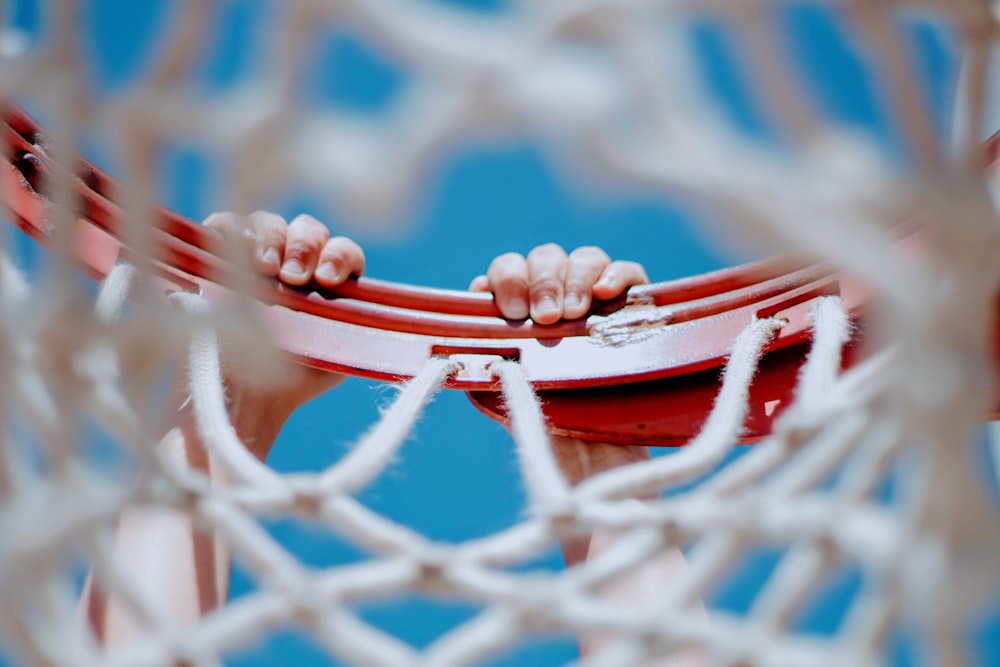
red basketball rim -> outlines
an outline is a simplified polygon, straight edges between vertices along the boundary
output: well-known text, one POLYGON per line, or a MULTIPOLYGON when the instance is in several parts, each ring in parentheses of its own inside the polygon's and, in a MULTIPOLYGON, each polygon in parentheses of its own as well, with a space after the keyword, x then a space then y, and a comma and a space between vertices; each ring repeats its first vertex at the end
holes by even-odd
MULTIPOLYGON (((625 299, 597 303, 586 319, 547 326, 503 320, 489 295, 411 286, 368 278, 353 279, 337 290, 293 290, 275 283, 261 284, 261 312, 279 344, 308 366, 385 380, 409 379, 434 355, 455 355, 465 368, 447 381, 449 387, 467 390, 476 405, 493 418, 506 419, 489 365, 500 358, 517 359, 545 402, 547 416, 554 432, 605 441, 679 444, 698 432, 718 389, 719 370, 736 335, 754 319, 772 315, 788 321, 770 345, 753 390, 746 439, 753 439, 769 432, 772 421, 789 399, 809 334, 808 311, 815 297, 839 293, 852 318, 861 317, 871 297, 868 288, 848 275, 795 257, 778 257, 679 280, 632 288, 625 299)), ((49 202, 39 187, 58 168, 45 152, 46 138, 39 126, 22 111, 10 106, 5 113, 6 157, 0 187, 15 224, 42 243, 50 243, 49 202)), ((225 299, 237 277, 237 269, 211 251, 217 241, 208 230, 167 210, 157 208, 151 238, 155 253, 153 265, 161 280, 176 288, 202 292, 209 300, 225 299)), ((81 211, 74 232, 74 251, 84 271, 101 280, 128 252, 124 212, 108 197, 115 189, 112 179, 82 160, 75 181, 81 211)), ((988 143, 989 156, 995 157, 1000 142, 995 138, 988 143)))

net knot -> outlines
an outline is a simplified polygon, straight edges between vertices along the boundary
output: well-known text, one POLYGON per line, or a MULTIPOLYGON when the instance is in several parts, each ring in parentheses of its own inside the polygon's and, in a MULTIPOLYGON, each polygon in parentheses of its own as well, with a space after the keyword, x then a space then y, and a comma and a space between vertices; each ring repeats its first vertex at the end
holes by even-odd
POLYGON ((541 510, 540 514, 548 523, 553 534, 560 538, 568 536, 577 532, 580 522, 580 508, 572 496, 566 496, 554 501, 541 510))
POLYGON ((552 586, 550 581, 541 577, 532 577, 532 582, 518 593, 514 602, 518 615, 518 621, 521 627, 544 628, 555 629, 558 625, 560 616, 565 613, 564 609, 567 601, 563 599, 556 587, 552 586))
POLYGON ((289 598, 294 606, 292 614, 297 621, 306 626, 314 626, 323 619, 325 615, 329 614, 330 610, 336 603, 317 591, 315 581, 305 580, 295 587, 289 598))
POLYGON ((173 667, 194 667, 200 665, 212 664, 215 659, 210 650, 203 646, 194 643, 190 634, 180 627, 175 627, 167 635, 168 654, 172 656, 173 661, 169 664, 173 667))
POLYGON ((552 534, 558 539, 564 539, 573 535, 578 531, 579 522, 575 514, 570 512, 562 512, 557 514, 548 516, 548 519, 552 534))
POLYGON ((288 491, 291 495, 290 504, 295 512, 311 517, 319 516, 322 512, 324 503, 329 496, 328 491, 323 488, 315 477, 301 477, 287 478, 288 491))
POLYGON ((447 573, 452 561, 448 551, 434 545, 426 545, 421 548, 413 555, 418 571, 417 577, 425 590, 444 591, 449 587, 446 585, 447 573))

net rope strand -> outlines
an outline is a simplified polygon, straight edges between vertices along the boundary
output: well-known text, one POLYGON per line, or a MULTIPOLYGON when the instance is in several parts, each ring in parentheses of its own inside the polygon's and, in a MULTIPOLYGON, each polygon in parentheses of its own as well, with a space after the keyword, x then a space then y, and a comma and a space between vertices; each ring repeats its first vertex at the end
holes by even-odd
MULTIPOLYGON (((217 456, 235 482, 264 488, 280 486, 282 482, 279 475, 256 459, 242 443, 229 419, 223 383, 219 344, 216 334, 207 322, 193 332, 188 359, 189 387, 200 436, 211 452, 217 456)), ((208 302, 193 295, 179 292, 173 296, 190 314, 203 315, 210 309, 208 302)))
MULTIPOLYGON (((809 432, 815 432, 830 415, 830 406, 838 403, 828 400, 835 392, 840 371, 843 346, 849 341, 850 323, 835 297, 824 297, 812 310, 814 326, 812 346, 801 371, 795 400, 776 425, 774 434, 739 460, 705 481, 703 489, 707 493, 724 494, 739 490, 769 474, 807 441, 809 432)), ((835 436, 830 446, 814 448, 819 452, 833 453, 838 449, 837 443, 848 447, 853 438, 835 436)), ((857 409, 856 405, 844 402, 840 407, 843 413, 857 409)), ((859 423, 856 437, 860 437, 864 426, 859 423)))
POLYGON ((552 508, 556 511, 565 508, 570 496, 570 486, 560 470, 552 450, 540 404, 522 368, 518 363, 510 361, 500 361, 493 364, 492 370, 502 383, 505 401, 510 413, 512 436, 518 446, 518 454, 530 502, 533 508, 552 508))
POLYGON ((324 495, 338 495, 355 493, 366 485, 386 467, 412 429, 422 410, 449 375, 459 370, 458 364, 445 358, 435 358, 429 360, 420 373, 404 386, 396 401, 366 436, 354 446, 341 462, 327 470, 319 479, 318 492, 324 495))
MULTIPOLYGON (((232 531, 235 523, 237 525, 242 523, 237 516, 231 516, 228 520, 229 528, 226 532, 235 545, 239 545, 244 541, 237 539, 235 534, 232 531)), ((539 429, 535 427, 534 431, 528 431, 528 446, 537 446, 537 440, 539 436, 539 429)), ((536 421, 539 418, 536 410, 529 411, 536 421)), ((259 545, 252 547, 259 557, 261 554, 259 545)), ((778 324, 773 323, 769 323, 769 326, 764 329, 770 331, 778 324)), ((379 664, 393 664, 397 661, 393 660, 388 662, 380 661, 379 664)), ((757 357, 757 352, 751 354, 750 358, 755 361, 757 357)), ((504 377, 503 373, 503 369, 498 369, 498 374, 504 377)), ((266 575, 264 575, 265 580, 271 578, 266 575)), ((544 430, 540 432, 544 435, 544 430)), ((270 567, 280 567, 276 565, 270 567)), ((522 389, 525 385, 521 385, 522 389)), ((442 364, 438 363, 439 367, 442 364)), ((287 568, 287 563, 285 567, 287 568)))
MULTIPOLYGON (((28 278, 0 255, 0 405, 0 648, 26 664, 108 667, 209 665, 292 624, 305 629, 323 652, 352 665, 473 666, 519 645, 527 633, 612 634, 617 638, 581 665, 646 665, 694 647, 713 665, 884 665, 895 635, 910 632, 925 664, 972 664, 962 635, 978 604, 995 599, 998 541, 994 517, 960 459, 990 394, 986 345, 999 263, 996 204, 986 187, 979 130, 987 125, 998 30, 994 4, 972 0, 822 6, 851 38, 912 165, 900 170, 868 140, 834 123, 811 98, 775 24, 760 17, 799 4, 788 1, 520 3, 514 12, 493 18, 409 0, 300 0, 279 5, 261 50, 275 55, 234 91, 206 97, 197 92, 198 51, 218 27, 216 2, 177 3, 147 75, 105 100, 87 94, 78 2, 54 3, 51 36, 36 43, 3 33, 0 78, 6 99, 27 99, 48 111, 54 144, 36 147, 66 167, 50 177, 56 260, 41 279, 28 278), (781 324, 766 318, 750 324, 736 340, 707 428, 686 448, 661 459, 608 472, 571 489, 554 462, 539 401, 517 362, 497 362, 527 496, 522 519, 494 534, 455 544, 436 542, 355 498, 400 456, 406 436, 457 363, 433 357, 344 458, 317 472, 279 474, 250 455, 229 421, 219 352, 246 313, 224 313, 197 295, 178 293, 165 301, 145 288, 153 260, 149 199, 157 189, 158 151, 175 143, 204 145, 223 162, 227 208, 249 211, 290 186, 316 189, 354 217, 404 210, 451 149, 511 132, 538 137, 565 172, 708 197, 740 227, 801 247, 863 278, 881 294, 873 328, 886 343, 845 373, 840 367, 852 324, 836 298, 820 298, 813 309, 814 335, 792 404, 761 443, 732 458, 760 355, 781 324), (178 627, 114 549, 115 524, 130 512, 147 509, 172 513, 223 539, 259 587, 190 626, 178 627), (96 128, 115 138, 126 179, 122 193, 135 264, 113 268, 90 313, 81 307, 71 257, 75 208, 70 150, 96 128), (302 106, 293 93, 297 76, 309 68, 311 31, 346 23, 378 50, 403 62, 412 78, 381 117, 302 106), (692 25, 707 18, 740 36, 731 44, 750 72, 761 115, 785 144, 781 150, 733 130, 715 107, 688 42, 692 25), (149 371, 161 357, 187 369, 199 434, 232 478, 225 487, 164 457, 145 402, 159 378, 149 371), (965 52, 952 151, 942 149, 902 25, 929 13, 947 24, 965 52), (363 618, 356 605, 414 594, 463 601, 482 610, 419 651, 363 618), (79 620, 74 576, 83 562, 100 588, 123 600, 149 633, 140 641, 106 651, 79 620), (263 517, 300 516, 364 551, 368 560, 325 568, 308 567, 261 525, 263 517), (674 547, 686 551, 688 574, 667 583, 652 611, 601 596, 601 587, 674 547), (743 616, 715 607, 712 596, 752 550, 763 545, 782 551, 743 616), (801 630, 795 619, 844 568, 857 570, 860 581, 837 629, 823 636, 801 630), (621 536, 612 549, 567 572, 524 571, 560 538, 611 529, 621 536), (85 416, 107 429, 134 464, 136 474, 118 477, 100 468, 73 427, 85 416), (913 223, 937 237, 921 257, 899 252, 892 224, 914 210, 924 214, 913 223), (669 494, 659 500, 634 500, 646 492, 669 494)), ((232 345, 232 364, 255 364, 254 346, 232 345)))
POLYGON ((623 494, 643 494, 686 481, 707 471, 719 462, 736 441, 743 424, 748 406, 749 387, 764 347, 782 326, 781 321, 769 318, 758 320, 746 328, 736 339, 725 369, 721 388, 714 407, 698 436, 674 455, 638 465, 620 468, 597 475, 580 483, 576 492, 582 500, 591 500, 623 494))

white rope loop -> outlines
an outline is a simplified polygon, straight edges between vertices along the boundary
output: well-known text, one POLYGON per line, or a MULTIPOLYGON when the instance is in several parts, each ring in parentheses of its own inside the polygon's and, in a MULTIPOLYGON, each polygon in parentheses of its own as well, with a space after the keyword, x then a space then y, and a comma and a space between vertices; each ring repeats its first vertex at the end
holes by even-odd
POLYGON ((219 342, 206 316, 209 311, 209 305, 202 297, 178 291, 171 298, 191 315, 194 323, 188 357, 189 388, 196 421, 200 437, 213 454, 218 458, 234 482, 262 487, 283 486, 282 477, 260 462, 241 441, 229 419, 222 377, 219 342))
POLYGON ((687 445, 669 456, 605 472, 582 482, 576 487, 575 495, 581 502, 624 496, 639 496, 692 479, 707 472, 722 459, 735 443, 744 422, 748 404, 749 387, 764 347, 784 324, 776 319, 762 319, 754 322, 737 337, 723 375, 722 385, 714 406, 700 433, 687 445))
POLYGON ((458 370, 458 364, 445 358, 432 357, 415 377, 404 386, 396 400, 379 421, 351 450, 342 461, 331 467, 320 476, 317 486, 318 493, 325 496, 355 493, 365 486, 382 471, 395 455, 423 410, 448 376, 458 370))
MULTIPOLYGON (((831 423, 832 415, 844 415, 851 411, 861 410, 867 395, 861 392, 840 392, 840 371, 843 348, 850 339, 851 323, 838 297, 822 297, 811 308, 813 338, 810 350, 800 371, 795 401, 775 423, 775 433, 739 460, 705 482, 702 491, 706 493, 728 493, 757 481, 785 462, 791 452, 806 444, 803 439, 813 435, 820 426, 831 423)), ((860 436, 866 420, 862 417, 862 424, 855 419, 848 422, 857 426, 846 435, 836 429, 834 441, 823 447, 812 447, 814 451, 823 452, 827 461, 836 462, 845 453, 844 449, 860 436)))
POLYGON ((492 367, 493 374, 501 380, 505 402, 510 420, 510 430, 515 442, 527 492, 531 505, 536 511, 561 513, 569 509, 567 503, 570 497, 570 485, 560 470, 552 451, 551 443, 540 404, 522 367, 516 361, 496 361, 492 367))
POLYGON ((810 309, 813 337, 809 353, 800 373, 795 400, 805 410, 815 409, 822 405, 822 399, 831 390, 840 374, 843 348, 851 338, 851 324, 847 313, 842 305, 839 297, 829 296, 818 299, 810 309))
POLYGON ((131 264, 120 263, 112 269, 103 282, 94 308, 95 316, 98 322, 108 325, 113 325, 119 321, 132 289, 133 284, 137 277, 137 270, 131 264))
MULTIPOLYGON (((706 20, 701 2, 522 3, 502 16, 460 12, 411 0, 301 0, 271 13, 269 61, 239 92, 204 98, 185 85, 198 62, 199 31, 214 28, 211 2, 174 3, 181 15, 148 79, 108 100, 86 98, 84 54, 77 52, 75 2, 53 3, 55 39, 4 63, 9 96, 58 104, 48 110, 59 145, 49 154, 64 164, 52 183, 60 278, 68 278, 77 209, 67 147, 94 129, 111 129, 130 180, 123 208, 138 213, 158 189, 156 146, 201 144, 233 168, 222 200, 251 211, 286 186, 314 188, 350 214, 402 210, 448 151, 512 129, 543 141, 558 160, 651 189, 704 195, 741 226, 813 252, 867 281, 899 320, 880 323, 899 342, 840 374, 850 323, 835 299, 821 299, 814 310, 814 339, 795 398, 769 437, 712 478, 663 501, 620 500, 696 481, 730 455, 746 415, 746 400, 758 359, 779 325, 770 319, 754 323, 736 340, 714 408, 701 434, 672 456, 602 474, 571 490, 552 454, 542 411, 519 365, 497 362, 531 511, 522 521, 492 535, 455 545, 437 544, 350 498, 384 471, 452 367, 433 358, 352 451, 322 472, 280 476, 250 455, 228 419, 217 335, 207 304, 190 294, 174 297, 188 312, 185 325, 148 341, 151 353, 171 355, 182 337, 199 436, 234 484, 224 488, 148 454, 135 489, 91 476, 69 419, 95 416, 132 450, 153 452, 156 439, 135 396, 122 389, 120 338, 99 339, 118 325, 135 271, 124 265, 113 269, 96 303, 96 323, 80 333, 81 351, 109 345, 111 354, 75 357, 73 384, 49 370, 39 330, 68 324, 44 313, 49 293, 72 290, 71 279, 55 281, 37 305, 22 274, 0 256, 3 373, 0 408, 31 433, 0 433, 0 636, 25 663, 96 667, 218 663, 219 656, 292 624, 307 628, 324 652, 363 665, 473 665, 505 651, 529 632, 604 633, 619 638, 585 665, 645 664, 686 645, 701 648, 711 663, 760 665, 871 664, 883 659, 888 636, 906 622, 940 664, 960 664, 961 596, 996 584, 995 543, 953 468, 978 414, 947 391, 936 392, 932 415, 900 390, 899 367, 939 357, 960 359, 952 385, 976 387, 971 369, 988 362, 968 342, 984 337, 995 273, 995 202, 986 201, 979 137, 991 91, 997 20, 981 0, 930 1, 969 49, 956 124, 964 128, 953 165, 939 146, 899 27, 923 16, 924 0, 831 6, 834 23, 850 32, 870 80, 882 82, 879 100, 916 163, 902 171, 862 137, 832 124, 801 88, 797 63, 779 48, 784 29, 772 20, 794 1, 712 2, 708 11, 737 37, 724 43, 754 74, 762 114, 787 141, 787 153, 727 126, 699 72, 703 64, 690 45, 691 29, 706 20), (137 505, 175 511, 223 539, 262 587, 190 627, 178 628, 129 575, 106 538, 115 517, 137 505), (303 109, 290 90, 307 67, 315 28, 341 22, 403 65, 412 79, 379 117, 303 109), (143 641, 106 654, 97 650, 74 615, 68 564, 82 544, 102 585, 131 604, 151 627, 143 641), (354 603, 418 593, 475 604, 484 611, 421 651, 406 645, 355 614, 354 603), (317 571, 307 567, 262 527, 259 516, 300 515, 374 556, 368 561, 317 571), (762 542, 785 549, 781 562, 757 593, 748 616, 690 612, 733 571, 748 547, 762 542), (657 553, 666 542, 685 547, 690 572, 668 583, 652 615, 627 602, 603 600, 598 589, 657 553), (865 575, 840 627, 831 637, 804 636, 791 620, 836 563, 860 568, 865 575), (620 531, 617 547, 570 573, 519 570, 544 554, 565 531, 582 536, 597 527, 620 531), (898 252, 897 213, 918 211, 936 238, 922 258, 898 252), (872 497, 900 459, 912 466, 889 503, 872 497)), ((132 241, 149 242, 152 227, 136 226, 132 241)), ((935 365, 913 376, 933 383, 935 365)))

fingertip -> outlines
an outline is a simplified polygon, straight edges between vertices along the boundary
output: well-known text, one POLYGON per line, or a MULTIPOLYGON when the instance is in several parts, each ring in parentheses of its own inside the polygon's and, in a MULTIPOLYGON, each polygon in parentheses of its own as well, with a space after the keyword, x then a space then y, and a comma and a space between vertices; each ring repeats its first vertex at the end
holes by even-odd
POLYGON ((309 276, 304 265, 298 259, 289 259, 282 265, 278 276, 282 282, 296 286, 301 286, 306 284, 309 280, 309 276))
POLYGON ((281 255, 279 250, 274 245, 262 244, 258 246, 256 255, 258 267, 258 270, 268 276, 277 276, 281 269, 281 255))
POLYGON ((532 250, 528 257, 528 271, 531 319, 536 323, 543 325, 554 324, 563 317, 564 299, 564 291, 568 268, 568 260, 565 251, 557 244, 545 244, 532 250))
POLYGON ((287 224, 284 219, 276 214, 264 211, 256 211, 247 216, 248 228, 253 230, 255 243, 254 252, 254 257, 258 271, 269 276, 275 276, 280 273, 287 231, 287 224))
POLYGON ((355 241, 343 236, 336 236, 328 239, 320 253, 317 267, 315 271, 315 280, 321 285, 327 287, 336 287, 343 284, 353 275, 361 276, 365 267, 365 259, 363 250, 355 241))
POLYGON ((221 229, 234 221, 237 217, 233 212, 213 212, 203 219, 203 226, 221 234, 221 229))
POLYGON ((470 282, 469 291, 478 292, 485 292, 489 291, 489 281, 486 275, 478 275, 470 282))
POLYGON ((494 293, 495 302, 502 315, 507 319, 520 321, 526 319, 530 313, 527 299, 529 291, 527 276, 527 267, 525 258, 519 254, 511 252, 496 257, 491 263, 487 273, 488 289, 494 293))
POLYGON ((553 324, 563 317, 563 310, 561 306, 553 296, 544 295, 531 305, 531 317, 533 321, 539 324, 553 324))
POLYGON ((590 305, 590 296, 587 294, 583 294, 575 292, 569 292, 564 296, 563 317, 567 319, 574 319, 584 316, 589 309, 590 305))
POLYGON ((344 283, 349 276, 347 272, 333 262, 329 261, 321 261, 315 273, 315 278, 316 282, 325 287, 336 287, 344 283))
POLYGON ((624 285, 619 281, 612 278, 608 279, 602 278, 599 282, 594 285, 593 292, 594 297, 601 300, 607 300, 612 299, 619 295, 624 290, 624 285))
POLYGON ((648 283, 648 278, 644 269, 639 263, 624 261, 616 261, 604 270, 599 280, 594 284, 593 293, 595 297, 604 300, 616 298, 629 287, 648 283))
POLYGON ((506 319, 515 320, 526 320, 530 313, 529 307, 527 301, 521 296, 514 295, 501 299, 497 298, 497 305, 502 314, 506 319))

